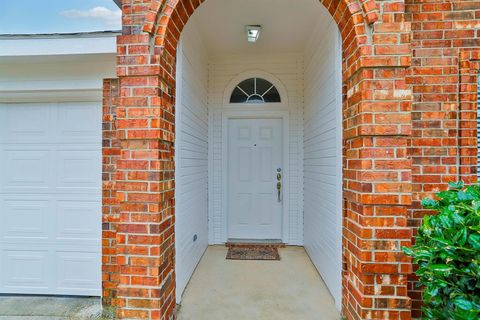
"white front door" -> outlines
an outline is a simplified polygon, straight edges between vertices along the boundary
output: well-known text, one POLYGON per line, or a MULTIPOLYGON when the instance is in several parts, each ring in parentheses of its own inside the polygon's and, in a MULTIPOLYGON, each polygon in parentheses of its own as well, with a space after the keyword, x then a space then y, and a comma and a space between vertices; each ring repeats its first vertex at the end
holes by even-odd
POLYGON ((228 239, 281 239, 282 223, 282 194, 278 194, 277 185, 278 181, 277 177, 278 169, 282 170, 280 175, 283 175, 282 146, 282 119, 228 119, 228 126, 228 214, 228 239))

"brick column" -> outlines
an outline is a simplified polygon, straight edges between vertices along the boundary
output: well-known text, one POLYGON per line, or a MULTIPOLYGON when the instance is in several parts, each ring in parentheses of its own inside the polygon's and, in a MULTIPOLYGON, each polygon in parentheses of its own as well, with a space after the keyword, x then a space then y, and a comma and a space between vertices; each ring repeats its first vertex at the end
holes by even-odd
MULTIPOLYGON (((407 274, 411 271, 410 262, 401 252, 401 245, 410 245, 411 232, 407 225, 407 210, 411 202, 411 162, 407 152, 410 130, 409 93, 404 89, 395 89, 394 82, 404 82, 405 68, 376 68, 372 70, 361 70, 353 80, 358 81, 360 102, 346 109, 348 115, 352 107, 357 110, 352 118, 346 116, 346 125, 352 129, 345 131, 346 149, 344 172, 344 186, 346 201, 344 224, 344 250, 345 259, 344 280, 344 312, 348 319, 409 319, 410 300, 407 296, 407 274)), ((348 100, 355 100, 354 93, 348 100)))
POLYGON ((119 217, 119 207, 117 199, 116 186, 116 162, 120 155, 120 143, 118 139, 115 124, 116 110, 118 102, 119 88, 118 79, 105 79, 103 82, 103 90, 102 155, 102 301, 104 305, 115 305, 117 292, 118 278, 116 235, 117 225, 119 217))
POLYGON ((409 24, 401 20, 403 7, 401 2, 385 2, 381 8, 383 22, 377 22, 371 26, 371 46, 360 49, 370 54, 359 59, 354 70, 347 73, 346 96, 344 103, 344 138, 345 142, 344 173, 344 192, 345 196, 343 249, 344 255, 344 291, 343 312, 347 319, 410 319, 410 299, 407 295, 407 276, 411 271, 411 262, 401 253, 401 247, 411 243, 411 232, 407 224, 407 214, 411 201, 411 160, 407 151, 411 141, 411 91, 406 82, 407 69, 410 65, 409 24))
POLYGON ((119 138, 121 142, 121 155, 117 163, 117 191, 120 204, 120 217, 117 229, 117 259, 120 272, 118 290, 117 315, 121 318, 170 319, 175 305, 174 244, 174 134, 174 113, 171 92, 162 78, 157 56, 149 54, 150 38, 146 33, 140 35, 126 35, 118 37, 118 72, 121 90, 119 105, 117 112, 117 125, 119 138))

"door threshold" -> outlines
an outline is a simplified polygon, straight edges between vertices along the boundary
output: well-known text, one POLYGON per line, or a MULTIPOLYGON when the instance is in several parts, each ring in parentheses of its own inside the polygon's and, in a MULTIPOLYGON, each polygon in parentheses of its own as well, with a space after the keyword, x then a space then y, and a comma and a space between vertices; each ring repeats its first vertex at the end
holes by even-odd
POLYGON ((286 245, 282 240, 278 239, 227 239, 229 240, 225 243, 227 247, 234 246, 265 246, 280 247, 282 248, 286 246, 286 245))

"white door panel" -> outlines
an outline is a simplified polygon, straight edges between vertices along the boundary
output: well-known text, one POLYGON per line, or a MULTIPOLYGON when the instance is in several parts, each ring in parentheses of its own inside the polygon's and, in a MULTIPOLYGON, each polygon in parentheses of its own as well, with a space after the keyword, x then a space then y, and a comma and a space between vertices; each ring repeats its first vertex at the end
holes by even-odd
POLYGON ((228 238, 233 239, 281 239, 282 223, 282 201, 278 199, 277 188, 277 168, 283 168, 282 159, 282 119, 229 119, 228 124, 228 238))
POLYGON ((100 295, 101 290, 101 103, 72 103, 0 104, 0 293, 81 295, 100 295))

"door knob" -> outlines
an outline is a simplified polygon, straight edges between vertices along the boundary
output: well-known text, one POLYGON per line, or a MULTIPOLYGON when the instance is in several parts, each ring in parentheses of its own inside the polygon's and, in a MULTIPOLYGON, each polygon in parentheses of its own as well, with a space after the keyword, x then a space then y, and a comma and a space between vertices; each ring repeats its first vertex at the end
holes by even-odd
POLYGON ((279 180, 279 182, 277 182, 277 197, 279 203, 281 200, 281 192, 282 184, 279 180))
POLYGON ((281 168, 278 168, 277 171, 277 176, 276 174, 277 182, 277 186, 276 184, 277 192, 277 198, 278 202, 281 202, 281 197, 282 181, 282 177, 281 168))

